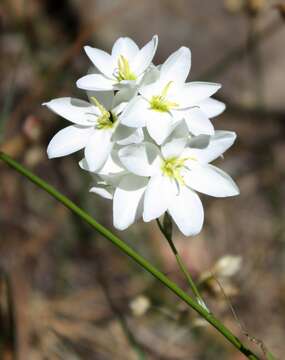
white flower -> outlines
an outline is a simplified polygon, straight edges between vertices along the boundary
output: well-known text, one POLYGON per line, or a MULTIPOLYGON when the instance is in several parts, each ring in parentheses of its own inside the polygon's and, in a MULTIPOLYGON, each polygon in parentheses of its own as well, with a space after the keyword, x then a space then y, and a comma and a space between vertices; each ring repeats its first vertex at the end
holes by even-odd
MULTIPOLYGON (((143 177, 138 176, 129 173, 123 165, 118 157, 118 151, 120 147, 115 146, 103 167, 95 173, 92 172, 94 184, 89 191, 107 199, 113 199, 117 188, 120 186, 121 191, 125 193, 124 204, 114 201, 113 204, 113 215, 114 226, 120 229, 125 229, 137 220, 142 217, 142 207, 140 204, 144 194, 144 190, 143 186, 146 181, 143 177), (115 206, 124 206, 121 208, 115 208, 115 206), (119 219, 115 214, 120 213, 119 219)), ((85 159, 82 159, 79 164, 81 168, 87 171, 91 171, 85 159)))
POLYGON ((150 135, 158 145, 162 144, 180 119, 185 119, 187 124, 188 129, 193 135, 205 134, 214 135, 214 129, 212 123, 208 119, 219 114, 224 110, 224 104, 215 100, 209 98, 220 88, 220 84, 201 82, 193 82, 185 83, 191 67, 191 52, 187 47, 182 47, 175 52, 161 65, 159 78, 154 83, 139 88, 139 96, 134 97, 127 107, 122 115, 122 124, 132 127, 142 127, 146 126, 150 135))
POLYGON ((77 87, 87 90, 89 101, 70 98, 58 98, 44 104, 54 112, 71 122, 73 124, 58 132, 49 143, 47 151, 50 158, 65 156, 84 148, 84 157, 80 164, 81 168, 92 173, 94 182, 90 191, 113 201, 113 221, 116 228, 123 230, 140 218, 147 222, 157 218, 167 211, 184 235, 194 235, 200 232, 203 224, 204 212, 202 204, 197 192, 217 197, 235 196, 239 193, 237 186, 227 174, 209 163, 223 154, 233 143, 236 137, 235 133, 227 131, 215 131, 210 119, 224 112, 225 104, 210 97, 220 88, 220 84, 201 82, 186 82, 191 66, 191 53, 188 48, 182 47, 171 55, 162 65, 156 67, 152 62, 157 47, 158 39, 156 35, 140 50, 134 41, 126 37, 118 39, 113 46, 111 55, 101 50, 86 46, 85 50, 93 65, 88 74, 77 81, 77 87))
POLYGON ((208 163, 222 155, 225 150, 231 146, 236 137, 235 132, 217 131, 214 136, 210 138, 206 147, 200 144, 195 137, 187 145, 188 140, 184 135, 186 126, 183 122, 178 125, 164 145, 160 149, 152 143, 148 142, 126 146, 119 150, 119 157, 123 165, 131 174, 125 175, 115 190, 113 208, 114 226, 120 229, 125 229, 141 216, 147 222, 159 217, 167 210, 184 235, 194 235, 200 232, 203 224, 204 214, 201 201, 196 191, 216 197, 224 197, 237 195, 239 191, 232 179, 223 171, 208 163))
POLYGON ((96 68, 101 73, 87 75, 81 78, 77 81, 77 85, 80 89, 102 91, 117 89, 121 88, 122 85, 137 85, 142 79, 145 72, 149 67, 155 54, 158 42, 158 37, 154 36, 150 42, 146 44, 143 48, 139 49, 135 42, 131 39, 127 37, 120 38, 114 43, 111 55, 99 49, 93 48, 85 45, 84 50, 96 68))
POLYGON ((123 103, 116 105, 116 98, 113 92, 105 92, 107 93, 95 95, 99 98, 90 97, 90 102, 68 97, 55 99, 44 104, 54 112, 73 123, 74 124, 61 130, 53 137, 48 146, 47 151, 49 158, 53 158, 68 155, 84 148, 85 150, 85 157, 89 167, 90 171, 95 171, 101 168, 106 161, 115 143, 118 143, 123 145, 142 141, 143 135, 141 131, 138 131, 119 124, 119 116, 125 104, 123 103))
POLYGON ((84 158, 79 162, 79 166, 84 170, 89 172, 91 171, 92 176, 94 185, 90 188, 89 192, 95 193, 104 198, 109 199, 113 199, 115 189, 121 181, 122 179, 128 172, 122 165, 118 157, 118 150, 122 147, 115 145, 112 150, 105 163, 105 165, 95 172, 92 172, 85 158, 84 158))

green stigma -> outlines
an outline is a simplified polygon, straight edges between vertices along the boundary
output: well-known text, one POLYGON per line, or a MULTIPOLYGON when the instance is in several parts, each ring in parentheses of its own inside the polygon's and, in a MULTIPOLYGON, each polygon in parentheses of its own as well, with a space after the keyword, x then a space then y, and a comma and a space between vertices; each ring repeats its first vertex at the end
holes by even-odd
POLYGON ((120 55, 118 61, 118 74, 116 77, 119 82, 125 80, 135 80, 137 79, 136 75, 132 72, 128 61, 123 55, 120 55))
POLYGON ((108 111, 94 96, 90 98, 92 99, 91 100, 96 106, 99 110, 101 114, 97 119, 97 123, 96 128, 99 129, 108 129, 112 128, 115 124, 117 120, 117 116, 110 111, 108 111))
POLYGON ((185 182, 181 174, 181 170, 183 169, 185 161, 188 159, 186 158, 181 158, 173 157, 165 160, 164 161, 161 167, 162 173, 172 179, 176 180, 179 184, 183 185, 186 183, 185 182))
POLYGON ((180 106, 177 103, 167 100, 167 93, 172 83, 172 81, 171 81, 167 83, 162 92, 161 95, 156 95, 151 98, 150 103, 150 108, 156 111, 165 112, 167 112, 173 108, 180 106))

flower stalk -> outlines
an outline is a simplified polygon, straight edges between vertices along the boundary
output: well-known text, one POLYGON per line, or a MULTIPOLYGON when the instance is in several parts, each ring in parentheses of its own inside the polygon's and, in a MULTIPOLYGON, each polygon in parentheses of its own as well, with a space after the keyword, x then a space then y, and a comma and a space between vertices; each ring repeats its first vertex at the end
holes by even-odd
POLYGON ((76 215, 87 223, 104 237, 110 241, 124 253, 134 260, 138 264, 141 266, 161 283, 169 289, 190 307, 194 310, 210 324, 219 331, 222 336, 226 339, 241 353, 251 360, 260 360, 260 357, 242 343, 240 339, 235 336, 228 328, 185 292, 175 283, 155 267, 147 260, 139 254, 122 240, 98 222, 89 214, 79 207, 67 197, 62 194, 53 187, 21 165, 6 154, 0 151, 0 159, 16 171, 24 176, 36 185, 47 192, 54 198, 68 208, 76 215))
POLYGON ((172 251, 174 255, 179 268, 185 277, 192 291, 195 296, 197 303, 201 305, 203 307, 209 312, 209 310, 204 301, 197 287, 181 257, 180 256, 178 251, 172 239, 172 220, 168 213, 165 213, 163 222, 163 226, 161 223, 159 219, 157 219, 157 223, 160 230, 169 244, 172 251))

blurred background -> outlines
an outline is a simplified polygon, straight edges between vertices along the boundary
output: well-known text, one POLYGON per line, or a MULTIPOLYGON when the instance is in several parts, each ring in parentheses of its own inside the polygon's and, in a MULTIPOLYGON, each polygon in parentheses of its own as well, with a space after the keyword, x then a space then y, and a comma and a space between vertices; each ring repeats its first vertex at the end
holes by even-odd
MULTIPOLYGON (((280 360, 285 356, 285 239, 284 204, 285 186, 284 178, 285 158, 285 2, 265 0, 146 0, 142 1, 120 0, 0 0, 0 148, 15 158, 93 214, 96 219, 112 229, 111 203, 87 192, 92 180, 76 166, 81 154, 54 160, 47 160, 46 147, 53 134, 65 125, 64 121, 41 106, 42 102, 61 96, 85 97, 84 92, 76 89, 75 81, 86 73, 90 63, 82 48, 88 44, 108 51, 119 36, 131 36, 141 47, 155 34, 159 34, 159 46, 154 62, 163 62, 171 52, 183 45, 192 48, 191 80, 220 82, 224 85, 217 98, 227 103, 227 111, 214 121, 216 128, 237 131, 239 140, 218 164, 236 179, 241 191, 240 197, 225 199, 203 198, 206 211, 205 225, 201 235, 187 239, 176 231, 175 242, 212 311, 246 342, 258 352, 260 347, 259 338, 280 360), (216 281, 209 279, 209 271, 213 271, 227 295, 227 300, 216 281), (242 324, 243 330, 232 315, 228 300, 232 303, 242 324)), ((205 360, 244 359, 221 336, 141 269, 45 193, 0 162, 0 360, 77 359, 109 360, 158 359, 168 360, 181 359, 205 360)), ((186 289, 187 285, 178 270, 172 254, 155 224, 140 223, 118 234, 186 289)))

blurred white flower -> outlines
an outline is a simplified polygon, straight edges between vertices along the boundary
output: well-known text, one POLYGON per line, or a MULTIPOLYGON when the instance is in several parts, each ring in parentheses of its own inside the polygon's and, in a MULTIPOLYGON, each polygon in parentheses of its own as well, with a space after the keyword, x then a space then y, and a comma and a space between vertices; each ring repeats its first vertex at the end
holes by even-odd
POLYGON ((240 256, 229 255, 225 255, 218 260, 214 266, 212 270, 213 273, 219 277, 230 277, 234 275, 240 270, 242 263, 242 257, 240 256))
POLYGON ((146 44, 143 48, 139 49, 135 42, 131 39, 127 37, 120 38, 114 43, 111 55, 102 50, 86 46, 84 48, 85 52, 92 62, 95 67, 99 70, 100 74, 90 74, 80 78, 77 82, 77 86, 82 89, 89 90, 103 91, 116 89, 120 89, 122 85, 129 85, 133 86, 138 84, 142 79, 145 72, 149 67, 152 61, 156 51, 158 42, 158 37, 154 36, 150 42, 146 44))
POLYGON ((133 314, 135 316, 139 317, 145 314, 148 309, 150 308, 151 304, 149 298, 143 295, 139 295, 130 302, 130 307, 133 314))

